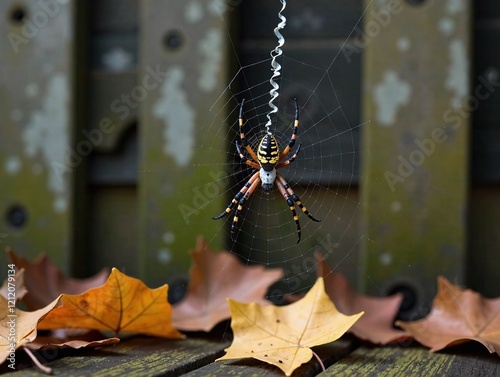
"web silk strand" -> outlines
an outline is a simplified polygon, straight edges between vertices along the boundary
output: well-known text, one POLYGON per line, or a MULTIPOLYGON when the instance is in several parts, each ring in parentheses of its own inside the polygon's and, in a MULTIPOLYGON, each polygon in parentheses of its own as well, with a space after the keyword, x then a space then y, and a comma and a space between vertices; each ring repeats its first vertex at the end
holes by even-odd
POLYGON ((274 80, 280 76, 281 65, 275 60, 283 53, 281 48, 284 44, 285 40, 283 36, 279 31, 284 28, 286 24, 286 18, 282 14, 282 13, 286 7, 286 0, 280 0, 282 4, 282 7, 278 14, 280 21, 274 30, 274 34, 275 34, 278 40, 278 45, 272 50, 270 54, 272 59, 271 61, 271 65, 273 73, 271 78, 269 81, 273 88, 270 90, 270 94, 271 98, 268 104, 270 105, 271 110, 267 115, 268 120, 265 126, 266 128, 267 134, 271 134, 270 127, 272 123, 271 118, 272 114, 276 114, 278 110, 277 106, 274 104, 274 100, 279 96, 278 89, 279 91, 279 84, 274 80))

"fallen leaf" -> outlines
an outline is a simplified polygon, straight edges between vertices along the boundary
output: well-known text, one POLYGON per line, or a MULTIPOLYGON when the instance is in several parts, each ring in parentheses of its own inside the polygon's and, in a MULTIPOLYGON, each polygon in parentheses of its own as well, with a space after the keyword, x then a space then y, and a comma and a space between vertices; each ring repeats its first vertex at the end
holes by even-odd
POLYGON ((42 336, 38 336, 33 342, 27 344, 26 347, 32 350, 40 350, 57 349, 70 348, 74 349, 87 348, 93 348, 105 346, 118 343, 120 340, 119 338, 91 339, 87 337, 82 338, 62 339, 42 336))
POLYGON ((55 309, 40 323, 39 329, 78 328, 94 329, 104 331, 113 331, 116 335, 121 332, 142 334, 168 338, 179 339, 184 337, 171 324, 171 307, 167 300, 168 288, 167 284, 155 289, 151 289, 138 279, 130 277, 113 268, 109 278, 103 286, 91 289, 78 295, 62 295, 61 300, 63 305, 55 309))
POLYGON ((78 279, 66 277, 59 269, 59 268, 51 263, 46 254, 42 254, 36 261, 32 262, 15 254, 9 247, 7 253, 10 260, 19 268, 25 268, 25 283, 28 293, 23 297, 23 301, 29 310, 35 310, 45 306, 61 294, 79 294, 91 288, 101 286, 106 280, 109 275, 109 270, 105 268, 95 275, 86 279, 78 279))
POLYGON ((272 305, 262 306, 256 303, 245 304, 229 299, 231 314, 231 325, 234 335, 234 339, 230 347, 225 350, 226 354, 215 361, 251 357, 277 366, 288 376, 302 364, 307 362, 314 356, 311 347, 332 342, 342 336, 359 318, 363 312, 350 316, 342 315, 336 308, 325 292, 323 278, 318 278, 315 284, 303 299, 289 305, 280 307, 272 305))
POLYGON ((198 331, 210 331, 217 323, 230 317, 229 307, 226 299, 238 297, 239 301, 248 302, 257 302, 261 304, 271 304, 264 297, 267 290, 272 283, 280 279, 284 272, 280 269, 266 269, 263 265, 244 266, 236 256, 228 252, 213 252, 202 237, 198 237, 196 249, 191 252, 192 264, 190 271, 190 281, 185 299, 178 304, 173 306, 173 323, 176 328, 183 330, 198 331))
POLYGON ((16 274, 12 276, 7 277, 0 288, 0 295, 9 300, 13 297, 15 301, 22 300, 27 293, 26 287, 24 283, 24 278, 25 272, 24 267, 20 269, 16 269, 16 274))
POLYGON ((396 324, 400 326, 413 336, 420 343, 430 348, 430 351, 435 352, 447 347, 468 341, 477 341, 486 347, 490 352, 500 354, 500 298, 488 299, 476 292, 468 289, 464 290, 457 286, 452 284, 441 275, 438 279, 438 292, 433 301, 431 312, 423 319, 411 322, 396 321, 396 324))
POLYGON ((28 312, 23 311, 12 306, 4 297, 0 297, 0 364, 4 362, 14 350, 31 342, 37 337, 37 324, 59 303, 59 297, 45 307, 36 311, 28 312))
POLYGON ((315 256, 318 262, 317 267, 318 276, 324 277, 326 292, 341 313, 348 315, 354 314, 364 310, 365 314, 348 331, 361 339, 377 344, 386 344, 398 341, 406 340, 411 337, 405 332, 400 330, 394 329, 393 325, 403 298, 403 294, 396 294, 386 297, 376 297, 364 295, 357 292, 350 286, 348 280, 342 273, 332 272, 323 257, 317 252, 315 256))

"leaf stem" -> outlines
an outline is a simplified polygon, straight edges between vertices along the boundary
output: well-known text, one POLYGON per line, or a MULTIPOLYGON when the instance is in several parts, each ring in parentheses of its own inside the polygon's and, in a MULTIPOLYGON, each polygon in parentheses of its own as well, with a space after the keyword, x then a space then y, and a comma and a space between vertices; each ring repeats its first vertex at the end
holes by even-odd
POLYGON ((28 355, 32 360, 36 367, 42 371, 43 373, 51 375, 53 373, 53 369, 49 367, 42 364, 36 357, 29 348, 25 347, 23 347, 23 349, 28 355))
POLYGON ((315 356, 319 363, 321 367, 323 372, 327 372, 326 371, 324 364, 321 359, 318 355, 318 354, 311 350, 314 356, 315 356))

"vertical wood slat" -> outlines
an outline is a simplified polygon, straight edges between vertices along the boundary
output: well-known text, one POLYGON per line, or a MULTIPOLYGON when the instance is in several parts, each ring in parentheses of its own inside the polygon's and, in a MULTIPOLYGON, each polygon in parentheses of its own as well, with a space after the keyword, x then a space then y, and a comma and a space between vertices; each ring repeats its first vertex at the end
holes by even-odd
POLYGON ((203 234, 215 250, 221 247, 219 237, 227 234, 221 231, 225 223, 213 221, 211 217, 226 208, 223 179, 228 174, 224 170, 227 150, 225 117, 214 104, 224 104, 225 100, 217 101, 227 84, 228 60, 228 46, 226 25, 222 21, 223 14, 231 9, 224 9, 225 2, 187 2, 180 0, 146 0, 141 3, 140 66, 139 85, 149 86, 147 96, 141 104, 141 111, 139 119, 140 141, 139 215, 140 251, 142 275, 151 283, 160 283, 186 273, 189 265, 188 250, 193 248, 197 234, 203 234))
POLYGON ((414 293, 415 305, 411 305, 411 293, 403 316, 414 318, 428 310, 435 289, 437 275, 441 274, 458 283, 463 282, 464 270, 466 197, 468 174, 468 131, 470 103, 469 96, 469 45, 471 6, 468 0, 456 1, 428 0, 417 6, 405 1, 391 1, 385 2, 365 1, 365 46, 363 104, 364 119, 371 122, 363 131, 362 209, 364 241, 362 246, 360 282, 364 289, 373 294, 382 294, 397 290, 414 293))
MULTIPOLYGON (((69 271, 74 239, 73 229, 74 201, 73 190, 75 173, 80 168, 79 153, 70 147, 74 137, 74 109, 75 103, 74 78, 75 70, 74 66, 76 1, 46 1, 28 0, 22 1, 0 1, 0 35, 0 54, 2 61, 0 70, 0 249, 9 245, 20 254, 32 259, 43 250, 64 270, 69 271)), ((7 265, 3 251, 0 255, 0 265, 7 265)))

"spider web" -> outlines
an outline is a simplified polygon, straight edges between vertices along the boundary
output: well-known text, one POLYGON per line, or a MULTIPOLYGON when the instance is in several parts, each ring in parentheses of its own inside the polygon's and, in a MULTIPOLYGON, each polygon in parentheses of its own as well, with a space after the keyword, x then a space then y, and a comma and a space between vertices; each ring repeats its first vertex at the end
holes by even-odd
MULTIPOLYGON (((296 207, 302 230, 301 242, 297 244, 297 230, 290 209, 276 187, 271 193, 265 193, 259 186, 248 200, 239 217, 233 242, 230 230, 235 210, 218 221, 221 227, 213 239, 223 237, 226 247, 248 264, 260 263, 270 267, 282 267, 287 275, 276 289, 270 292, 270 299, 278 301, 283 293, 292 293, 313 285, 316 277, 316 262, 313 252, 318 251, 327 259, 331 269, 340 269, 348 275, 353 275, 357 261, 357 246, 362 236, 358 234, 357 221, 360 204, 357 191, 360 152, 359 139, 362 126, 359 119, 359 104, 352 101, 352 95, 359 91, 360 61, 347 61, 341 50, 348 39, 328 41, 330 47, 317 54, 298 55, 305 50, 292 40, 285 41, 282 55, 277 60, 282 67, 280 77, 275 80, 279 85, 279 96, 273 103, 280 109, 272 119, 271 131, 275 136, 282 152, 292 135, 295 109, 294 98, 299 102, 300 121, 297 140, 288 157, 292 156, 300 143, 302 147, 295 161, 290 165, 278 170, 314 217, 322 222, 313 222, 296 207), (346 69, 357 79, 353 82, 345 81, 346 69)), ((277 43, 270 39, 262 44, 262 54, 253 52, 251 56, 233 49, 238 65, 237 71, 212 107, 211 118, 199 130, 205 136, 196 148, 214 150, 227 156, 223 164, 201 161, 194 164, 195 171, 214 170, 225 204, 217 213, 201 213, 210 221, 225 210, 226 206, 256 170, 242 163, 234 144, 240 141, 238 117, 241 100, 245 99, 243 128, 249 143, 255 151, 266 130, 267 115, 269 111, 271 64, 269 53, 277 43), (221 138, 226 141, 224 150, 220 150, 221 138)), ((197 188, 201 191, 212 182, 200 181, 197 188)), ((351 35, 362 17, 352 26, 351 35)))

